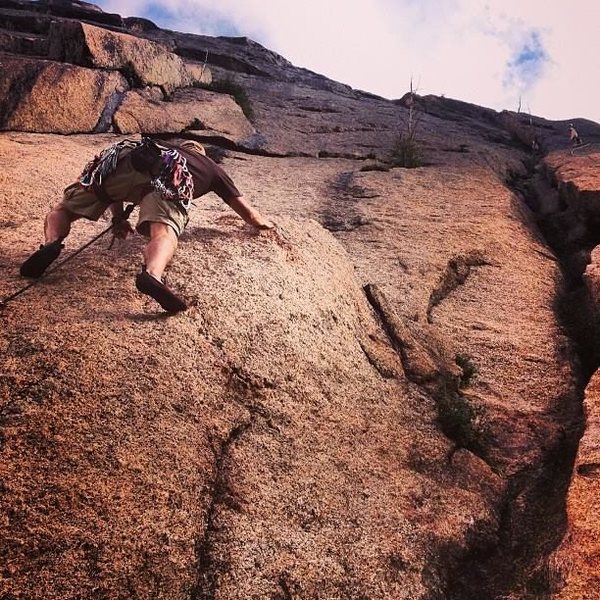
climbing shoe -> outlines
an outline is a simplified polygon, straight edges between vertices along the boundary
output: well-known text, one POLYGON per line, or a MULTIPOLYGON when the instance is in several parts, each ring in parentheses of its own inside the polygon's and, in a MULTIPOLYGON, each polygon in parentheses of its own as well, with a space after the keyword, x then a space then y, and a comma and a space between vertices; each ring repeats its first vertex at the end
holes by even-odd
POLYGON ((25 277, 34 278, 38 278, 42 276, 51 263, 57 259, 64 247, 60 239, 53 242, 43 245, 26 260, 20 267, 20 274, 25 277))
POLYGON ((158 302, 165 311, 172 313, 183 311, 187 309, 187 304, 173 292, 163 283, 144 270, 136 276, 135 281, 137 290, 144 294, 149 296, 158 302))

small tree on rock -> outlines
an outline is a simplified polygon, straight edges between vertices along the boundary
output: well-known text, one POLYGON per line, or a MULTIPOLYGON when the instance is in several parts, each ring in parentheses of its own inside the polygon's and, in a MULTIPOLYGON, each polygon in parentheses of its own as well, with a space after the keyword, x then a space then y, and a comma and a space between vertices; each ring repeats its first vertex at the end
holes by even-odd
POLYGON ((392 165, 408 168, 421 167, 423 163, 422 150, 417 140, 416 135, 420 121, 420 114, 417 109, 416 104, 416 91, 413 86, 413 80, 411 77, 410 84, 410 91, 405 97, 404 104, 408 109, 408 117, 392 149, 391 158, 392 165))

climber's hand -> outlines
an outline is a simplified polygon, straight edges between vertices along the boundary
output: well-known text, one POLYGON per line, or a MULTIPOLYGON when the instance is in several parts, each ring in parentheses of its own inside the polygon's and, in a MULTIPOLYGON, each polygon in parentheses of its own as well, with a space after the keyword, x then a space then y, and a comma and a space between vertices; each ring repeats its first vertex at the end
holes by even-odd
POLYGON ((117 221, 113 220, 112 232, 116 239, 126 239, 130 235, 134 233, 134 231, 131 225, 128 220, 123 220, 117 221))

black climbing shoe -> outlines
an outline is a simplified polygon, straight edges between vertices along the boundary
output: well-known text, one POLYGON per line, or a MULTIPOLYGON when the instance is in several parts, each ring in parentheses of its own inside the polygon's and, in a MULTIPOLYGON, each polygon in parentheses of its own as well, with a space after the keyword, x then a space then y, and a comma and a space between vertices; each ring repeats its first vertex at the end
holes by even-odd
POLYGON ((64 247, 60 239, 45 245, 41 245, 39 249, 30 256, 20 267, 20 273, 22 276, 36 279, 41 277, 51 263, 57 259, 64 247))
POLYGON ((136 276, 136 287, 140 292, 149 296, 158 302, 165 311, 172 313, 183 311, 187 309, 187 304, 173 292, 163 283, 145 271, 143 271, 136 276))

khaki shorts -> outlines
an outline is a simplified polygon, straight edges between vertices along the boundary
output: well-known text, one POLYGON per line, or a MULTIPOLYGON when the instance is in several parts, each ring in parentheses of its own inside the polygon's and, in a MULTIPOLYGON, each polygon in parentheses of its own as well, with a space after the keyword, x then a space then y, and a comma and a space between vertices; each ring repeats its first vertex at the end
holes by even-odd
MULTIPOLYGON (((104 188, 108 196, 116 202, 130 202, 139 203, 149 184, 149 178, 147 174, 140 173, 133 168, 130 157, 131 149, 123 149, 120 154, 118 165, 114 173, 108 178, 104 188)), ((63 197, 63 204, 70 212, 94 221, 98 220, 109 206, 90 190, 86 189, 78 183, 74 183, 65 189, 63 197)))
POLYGON ((108 208, 107 204, 99 200, 97 196, 84 188, 79 183, 75 183, 65 188, 63 198, 62 205, 72 213, 90 220, 97 221, 108 208))
MULTIPOLYGON (((149 181, 148 176, 133 169, 129 156, 122 154, 116 171, 107 181, 105 189, 110 198, 117 202, 131 202, 141 205, 136 229, 143 235, 149 236, 151 222, 164 223, 171 227, 179 238, 189 219, 186 211, 175 203, 163 200, 159 193, 154 191, 148 193, 149 181)), ((86 189, 77 182, 65 188, 62 204, 66 209, 75 214, 90 220, 97 221, 110 206, 101 200, 92 192, 86 189)))
POLYGON ((150 223, 163 223, 169 225, 179 237, 187 225, 189 218, 186 210, 175 202, 164 200, 158 192, 154 191, 144 196, 141 200, 138 221, 136 228, 139 233, 149 238, 150 230, 150 223))

